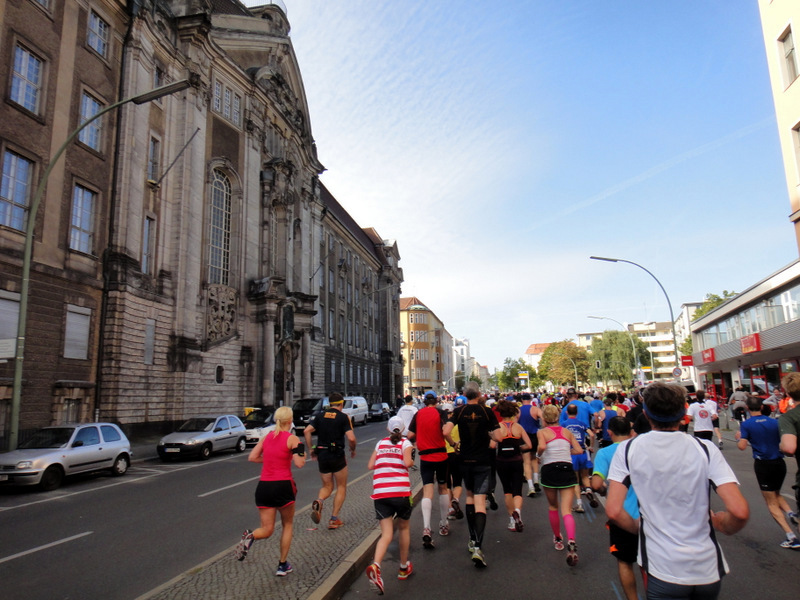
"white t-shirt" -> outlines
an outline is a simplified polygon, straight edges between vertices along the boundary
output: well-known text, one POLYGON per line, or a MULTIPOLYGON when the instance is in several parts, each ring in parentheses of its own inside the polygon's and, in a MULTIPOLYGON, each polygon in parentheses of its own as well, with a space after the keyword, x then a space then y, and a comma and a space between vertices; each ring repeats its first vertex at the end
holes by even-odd
POLYGON ((407 436, 409 432, 408 428, 415 414, 417 413, 418 409, 414 406, 410 404, 406 404, 399 408, 397 412, 397 416, 401 417, 405 425, 404 431, 402 432, 404 436, 407 436))
POLYGON ((710 442, 679 432, 652 431, 621 443, 611 463, 608 479, 623 483, 629 478, 639 500, 641 514, 638 563, 650 574, 660 580, 681 585, 703 585, 718 581, 728 570, 722 551, 714 539, 709 517, 709 480, 717 486, 738 481, 720 451, 710 442))
POLYGON ((716 402, 709 400, 702 402, 696 402, 689 405, 688 414, 693 418, 694 426, 694 431, 713 431, 713 423, 712 418, 717 416, 718 409, 716 402))

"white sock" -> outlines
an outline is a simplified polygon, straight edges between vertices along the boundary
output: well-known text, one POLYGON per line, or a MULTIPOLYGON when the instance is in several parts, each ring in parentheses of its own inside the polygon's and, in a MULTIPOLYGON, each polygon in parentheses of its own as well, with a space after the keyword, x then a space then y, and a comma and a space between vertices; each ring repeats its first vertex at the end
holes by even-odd
POLYGON ((450 499, 449 494, 440 494, 439 496, 440 518, 442 522, 446 522, 447 517, 450 506, 450 499))
POLYGON ((430 529, 430 522, 432 507, 432 500, 429 498, 423 498, 420 503, 423 517, 423 522, 424 528, 430 529))
POLYGON ((534 483, 538 483, 539 481, 539 473, 537 472, 533 474, 533 479, 534 483))
POLYGON ((533 486, 533 481, 532 479, 528 479, 527 481, 528 487, 529 489, 533 489, 534 485, 533 486))

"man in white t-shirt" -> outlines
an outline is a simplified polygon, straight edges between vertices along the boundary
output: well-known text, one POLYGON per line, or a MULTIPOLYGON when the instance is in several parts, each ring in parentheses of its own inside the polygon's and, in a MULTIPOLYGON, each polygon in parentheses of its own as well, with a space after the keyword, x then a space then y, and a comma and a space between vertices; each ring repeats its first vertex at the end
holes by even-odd
POLYGON ((690 404, 687 413, 693 423, 694 435, 699 438, 708 440, 712 440, 715 427, 713 422, 718 416, 718 408, 716 402, 705 399, 705 394, 704 390, 697 390, 696 394, 697 398, 696 402, 690 404))
POLYGON ((652 425, 653 431, 620 444, 611 464, 608 476, 609 486, 606 511, 609 518, 625 530, 639 534, 639 563, 648 575, 647 599, 702 597, 712 599, 719 595, 722 576, 728 572, 727 565, 709 523, 709 518, 714 529, 728 535, 738 532, 749 519, 749 507, 740 490, 737 479, 721 453, 712 443, 682 433, 679 429, 685 410, 685 394, 682 387, 655 381, 644 389, 644 413, 652 425), (641 518, 635 521, 623 508, 628 486, 634 486, 639 500, 641 518), (727 510, 714 513, 710 510, 709 497, 710 482, 727 510))
POLYGON ((403 433, 404 436, 408 436, 409 430, 409 426, 414 416, 418 410, 415 405, 414 407, 412 395, 405 396, 405 404, 397 412, 396 416, 402 418, 405 426, 403 433))

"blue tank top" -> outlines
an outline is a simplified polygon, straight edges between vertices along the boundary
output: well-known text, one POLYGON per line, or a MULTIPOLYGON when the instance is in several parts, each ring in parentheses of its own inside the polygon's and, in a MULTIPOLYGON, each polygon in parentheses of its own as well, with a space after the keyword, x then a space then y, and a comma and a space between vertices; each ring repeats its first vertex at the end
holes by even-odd
POLYGON ((519 423, 528 434, 536 435, 536 434, 540 428, 539 421, 531 416, 531 411, 532 405, 527 405, 523 404, 520 409, 519 423))

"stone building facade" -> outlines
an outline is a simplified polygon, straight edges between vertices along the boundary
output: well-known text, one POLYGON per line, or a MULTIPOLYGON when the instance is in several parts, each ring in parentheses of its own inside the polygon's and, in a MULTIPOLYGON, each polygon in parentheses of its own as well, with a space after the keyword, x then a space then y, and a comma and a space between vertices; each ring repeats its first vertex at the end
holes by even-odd
MULTIPOLYGON (((6 447, 11 418, 15 347, 20 311, 20 295, 24 249, 32 201, 54 154, 85 120, 118 100, 124 39, 130 20, 125 2, 106 0, 87 1, 9 0, 0 3, 0 78, 4 102, 0 102, 0 167, 3 173, 0 188, 0 448, 6 447)), ((116 115, 112 113, 88 126, 66 146, 62 157, 52 168, 33 225, 33 249, 23 368, 22 400, 15 423, 23 430, 66 421, 89 420, 93 414, 99 358, 98 347, 103 299, 103 253, 107 246, 116 141, 116 115)))
MULTIPOLYGON (((119 422, 130 429, 164 427, 197 413, 234 412, 253 404, 291 405, 298 398, 327 393, 344 380, 330 378, 332 356, 339 352, 354 370, 352 393, 376 394, 387 385, 380 374, 399 360, 399 334, 390 332, 402 280, 397 246, 361 229, 318 181, 324 167, 318 160, 302 81, 284 8, 275 3, 249 10, 235 0, 140 0, 133 2, 52 2, 59 27, 50 46, 33 30, 25 37, 27 12, 43 13, 41 0, 9 0, 2 9, 4 40, 5 65, 11 65, 15 43, 57 63, 44 69, 51 78, 39 120, 8 101, 0 110, 15 112, 0 125, 3 148, 30 158, 39 174, 53 146, 77 125, 82 95, 87 86, 107 104, 186 78, 190 88, 154 101, 126 104, 102 121, 101 152, 78 144, 68 150, 63 172, 53 171, 39 219, 29 331, 43 337, 30 344, 25 363, 23 429, 65 421, 56 410, 58 396, 78 399, 69 416, 78 421, 93 417, 119 422), (84 185, 99 198, 90 213, 91 251, 78 253, 69 249, 74 187, 84 185), (372 301, 364 306, 322 294, 317 277, 342 256, 358 261, 359 270, 344 271, 355 293, 372 301), (98 14, 107 20, 109 55, 100 70, 80 39, 98 14), (322 308, 350 317, 352 343, 342 348, 347 329, 330 338, 322 308), (88 356, 79 362, 62 357, 67 328, 74 339, 77 319, 88 356), (24 118, 51 130, 26 142, 24 118), (61 67, 67 54, 75 65, 71 78, 61 67), (333 235, 337 253, 327 250, 333 235), (55 117, 70 115, 68 123, 55 117)), ((9 265, 0 275, 0 341, 16 322, 13 309, 19 276, 20 233, 4 222, 0 224, 0 259, 9 265)), ((0 365, 0 399, 9 396, 8 365, 0 365)), ((66 348, 74 356, 74 340, 66 348)))

